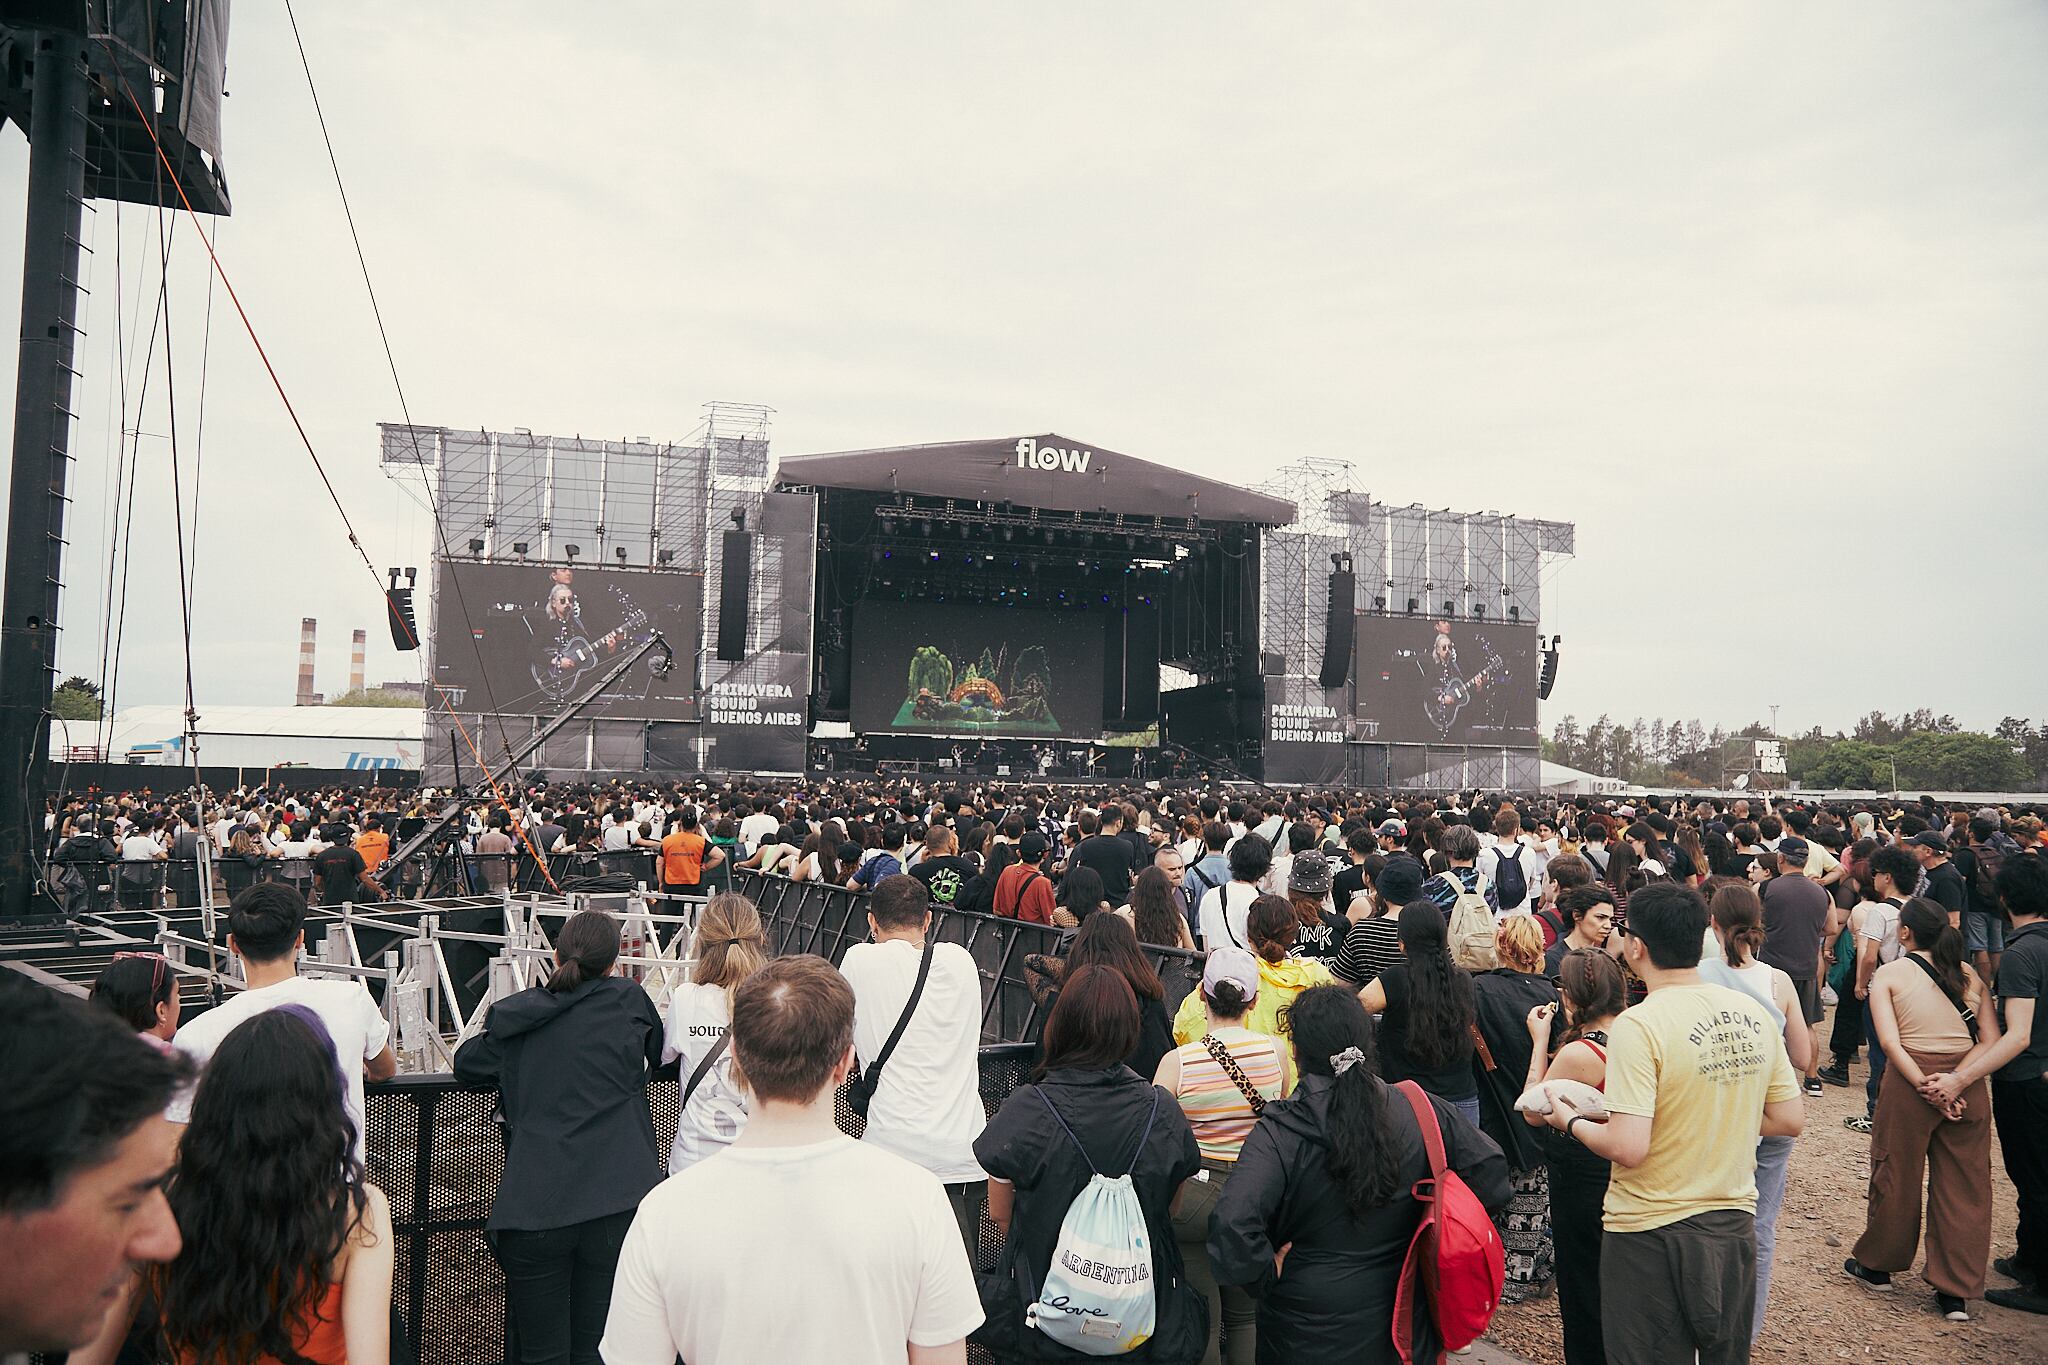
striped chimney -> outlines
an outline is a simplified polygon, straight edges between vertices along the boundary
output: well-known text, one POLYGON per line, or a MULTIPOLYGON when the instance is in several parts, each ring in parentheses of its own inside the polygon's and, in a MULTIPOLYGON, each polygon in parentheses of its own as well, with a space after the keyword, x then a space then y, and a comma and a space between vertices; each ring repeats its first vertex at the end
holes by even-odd
POLYGON ((314 690, 315 682, 316 618, 302 618, 299 651, 297 694, 295 704, 299 706, 319 705, 319 699, 314 690))
POLYGON ((349 676, 349 690, 353 693, 364 691, 365 679, 366 630, 357 628, 352 634, 350 675, 349 676))

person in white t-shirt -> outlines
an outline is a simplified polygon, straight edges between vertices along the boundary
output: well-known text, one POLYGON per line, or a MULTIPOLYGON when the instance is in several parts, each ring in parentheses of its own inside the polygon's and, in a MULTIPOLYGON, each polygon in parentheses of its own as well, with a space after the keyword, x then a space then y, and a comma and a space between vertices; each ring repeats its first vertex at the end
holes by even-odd
MULTIPOLYGON (((226 1035, 250 1016, 288 1004, 304 1005, 322 1018, 342 1063, 349 1115, 355 1126, 357 1158, 366 1159, 364 1079, 384 1080, 397 1072, 388 1024, 362 984, 353 980, 313 980, 297 976, 297 956, 304 939, 305 898, 281 882, 254 884, 238 895, 230 907, 228 949, 242 960, 248 988, 180 1027, 171 1045, 202 1070, 226 1035)), ((189 1120, 190 1090, 173 1103, 168 1116, 180 1124, 189 1120)))
MULTIPOLYGON (((978 1051, 982 1005, 980 975, 969 952, 959 944, 934 944, 925 987, 895 1048, 885 1062, 866 1117, 865 1140, 923 1166, 943 1181, 967 1248, 975 1245, 986 1176, 972 1155, 972 1144, 985 1125, 986 1113, 979 1091, 978 1051)), ((840 966, 857 1000, 855 1043, 863 1068, 871 1067, 905 1011, 916 982, 930 924, 929 893, 923 882, 904 873, 881 879, 869 897, 868 920, 875 942, 850 946, 840 966)))
POLYGON ((607 1365, 765 1365, 817 1361, 862 1365, 953 1365, 966 1359, 965 1337, 984 1320, 970 1266, 949 1215, 948 1202, 933 1175, 873 1142, 857 1142, 836 1129, 833 1096, 853 1067, 856 1002, 847 980, 818 957, 794 956, 773 961, 738 988, 733 1001, 729 1045, 749 1096, 750 1120, 733 1145, 665 1181, 645 1198, 622 1248, 600 1353, 607 1365))
POLYGON ((739 822, 739 837, 750 851, 758 847, 762 840, 774 835, 781 826, 781 822, 775 814, 768 812, 769 803, 764 798, 755 798, 752 812, 739 822))
POLYGON ((1252 833, 1232 843, 1228 853, 1231 881, 1205 891, 1197 906, 1196 936, 1206 952, 1224 946, 1247 947, 1247 922, 1250 905, 1260 895, 1260 883, 1270 870, 1271 853, 1263 838, 1252 833))
POLYGON ((671 1176, 731 1145, 748 1120, 747 1098, 736 1074, 729 1046, 720 1047, 728 1034, 731 998, 739 986, 768 961, 768 939, 753 901, 735 893, 712 896, 701 915, 690 953, 697 960, 692 981, 677 987, 670 998, 662 1060, 679 1064, 678 1079, 684 1095, 668 1168, 671 1176))

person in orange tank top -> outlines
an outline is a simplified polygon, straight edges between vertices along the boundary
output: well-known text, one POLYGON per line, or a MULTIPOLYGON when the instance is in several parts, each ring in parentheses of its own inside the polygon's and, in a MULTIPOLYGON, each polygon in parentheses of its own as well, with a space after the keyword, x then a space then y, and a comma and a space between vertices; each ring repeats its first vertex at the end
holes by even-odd
MULTIPOLYGON (((334 1046, 317 1014, 297 1004, 254 1015, 227 1035, 202 1076, 167 1194, 184 1240, 181 1253, 149 1276, 166 1355, 184 1365, 229 1361, 271 1365, 294 1355, 315 1365, 382 1362, 389 1358, 394 1242, 387 1197, 364 1179, 334 1046)), ((134 1318, 135 1285, 92 1345, 70 1357, 78 1365, 99 1365, 114 1360, 134 1318)))

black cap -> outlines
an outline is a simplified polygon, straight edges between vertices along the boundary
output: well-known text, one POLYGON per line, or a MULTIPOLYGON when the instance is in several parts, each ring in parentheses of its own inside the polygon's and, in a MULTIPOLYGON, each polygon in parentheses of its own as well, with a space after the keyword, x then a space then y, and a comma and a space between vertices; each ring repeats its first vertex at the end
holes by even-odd
POLYGON ((1396 857, 1389 860, 1376 879, 1376 886, 1382 900, 1395 905, 1405 905, 1419 898, 1422 892, 1424 878, 1422 866, 1409 857, 1396 857))
POLYGON ((1948 840, 1940 833, 1933 831, 1925 831, 1914 835, 1905 842, 1910 844, 1929 848, 1946 855, 1950 850, 1948 840))
POLYGON ((1043 858, 1048 849, 1048 841, 1043 833, 1036 831, 1029 831, 1022 835, 1018 843, 1018 848, 1021 859, 1027 863, 1034 863, 1043 858))

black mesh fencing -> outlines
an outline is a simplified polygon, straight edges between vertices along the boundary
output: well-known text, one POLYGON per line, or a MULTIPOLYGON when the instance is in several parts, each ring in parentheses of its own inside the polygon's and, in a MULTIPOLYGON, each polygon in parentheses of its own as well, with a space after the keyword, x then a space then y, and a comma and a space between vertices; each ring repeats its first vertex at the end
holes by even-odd
MULTIPOLYGON (((394 1306, 402 1339, 394 1338, 393 1361, 433 1365, 499 1365, 507 1359, 511 1335, 502 1276, 483 1232, 504 1168, 504 1144, 493 1092, 466 1089, 447 1076, 400 1077, 366 1087, 366 1119, 369 1177, 389 1195, 396 1242, 394 1306)), ((1027 1079, 1037 1050, 1031 1045, 1003 1045, 981 1049, 979 1090, 989 1117, 1027 1079)), ((650 1081, 649 1098, 659 1152, 666 1158, 678 1122, 679 1086, 673 1073, 650 1081)), ((991 1270, 1001 1250, 1001 1233, 987 1217, 985 1200, 979 1222, 976 1269, 991 1270)), ((847 1106, 843 1089, 834 1108, 839 1126, 851 1136, 860 1137, 862 1122, 847 1106)))
MULTIPOLYGON (((1042 1026, 1044 1009, 1025 977, 1025 961, 1030 956, 1061 957, 1072 931, 1027 921, 934 907, 932 933, 939 941, 961 944, 975 960, 983 988, 982 1037, 983 1044, 1034 1042, 1042 1026)), ((866 892, 818 881, 794 882, 780 876, 741 870, 734 872, 734 889, 756 901, 776 954, 803 953, 818 955, 838 965, 851 944, 868 940, 866 892)), ((1166 1005, 1171 1012, 1199 982, 1203 955, 1156 945, 1143 945, 1166 990, 1166 1005)))

